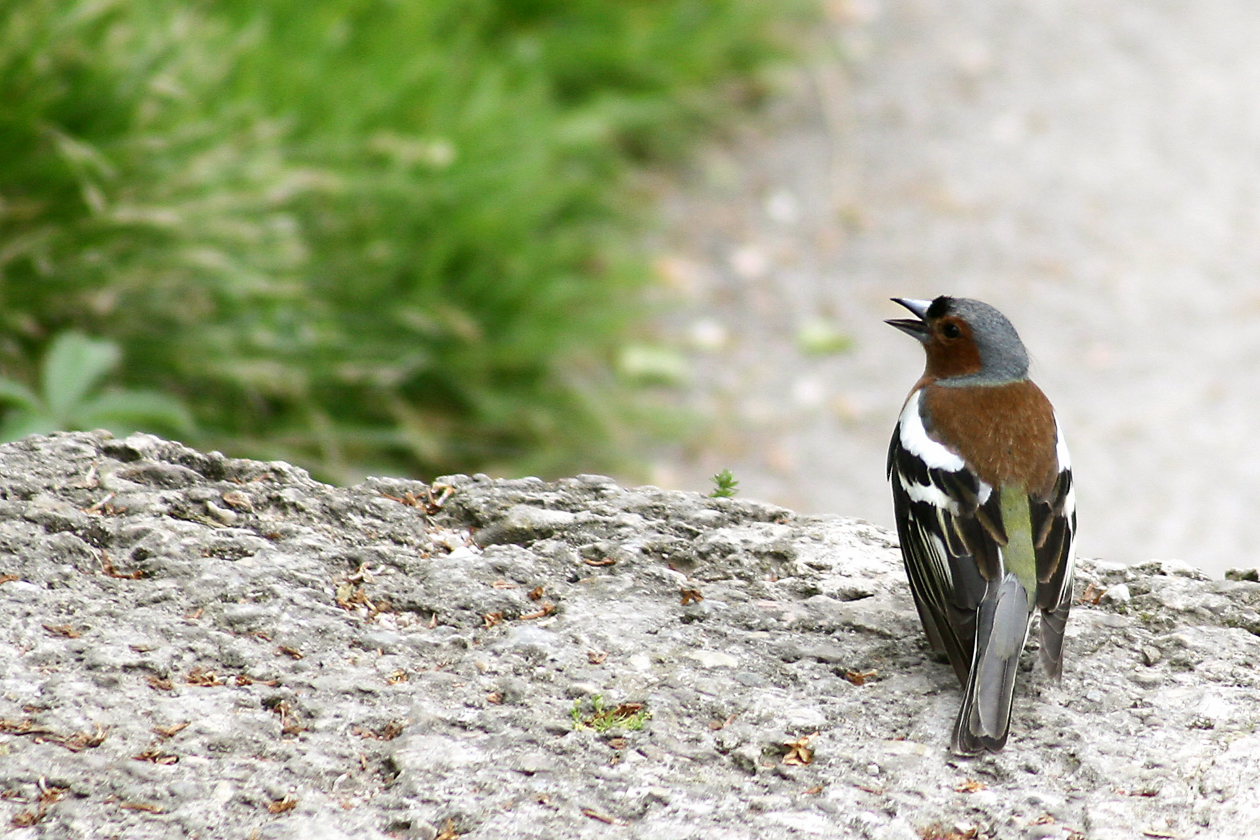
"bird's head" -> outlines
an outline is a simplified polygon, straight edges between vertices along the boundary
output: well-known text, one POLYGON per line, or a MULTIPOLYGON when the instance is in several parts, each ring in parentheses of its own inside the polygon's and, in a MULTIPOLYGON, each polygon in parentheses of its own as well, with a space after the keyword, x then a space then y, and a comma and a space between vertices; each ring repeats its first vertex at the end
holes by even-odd
POLYGON ((1027 378, 1029 362, 1026 350, 1014 328, 1000 312, 987 304, 971 299, 941 296, 932 301, 895 298, 891 299, 916 315, 917 319, 889 319, 887 323, 914 337, 923 344, 927 357, 925 375, 944 385, 990 385, 1003 384, 1027 378))

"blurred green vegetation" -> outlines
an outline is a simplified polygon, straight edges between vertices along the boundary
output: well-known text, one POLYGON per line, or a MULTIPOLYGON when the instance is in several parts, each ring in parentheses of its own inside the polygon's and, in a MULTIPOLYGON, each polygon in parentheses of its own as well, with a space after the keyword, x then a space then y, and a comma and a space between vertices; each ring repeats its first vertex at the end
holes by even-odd
POLYGON ((121 351, 113 343, 91 339, 74 332, 64 332, 54 339, 42 363, 39 392, 15 380, 0 377, 0 405, 12 405, 0 426, 0 440, 16 440, 31 434, 47 434, 64 429, 143 428, 169 434, 182 434, 192 431, 191 420, 182 404, 161 393, 115 389, 97 393, 106 376, 121 362, 121 351))
MULTIPOLYGON (((114 395, 166 394, 147 408, 158 416, 112 418, 121 431, 148 423, 233 454, 290 459, 336 481, 375 471, 422 475, 485 469, 550 473, 612 466, 634 405, 615 387, 611 362, 636 317, 646 272, 633 250, 643 205, 635 174, 674 159, 760 94, 760 75, 801 30, 812 4, 732 0, 194 0, 177 4, 123 0, 0 0, 0 367, 9 383, 7 427, 21 428, 18 410, 45 416, 49 349, 60 339, 121 354, 114 395)), ((118 360, 87 352, 72 388, 84 400, 118 360)))

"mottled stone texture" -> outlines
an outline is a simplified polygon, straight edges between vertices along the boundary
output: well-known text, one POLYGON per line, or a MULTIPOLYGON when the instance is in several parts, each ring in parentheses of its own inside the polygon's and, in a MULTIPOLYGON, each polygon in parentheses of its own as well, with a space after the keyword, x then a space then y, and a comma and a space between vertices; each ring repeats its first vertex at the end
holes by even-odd
POLYGON ((598 475, 551 482, 456 476, 432 484, 380 478, 346 490, 319 484, 293 466, 231 459, 142 435, 68 434, 0 446, 0 830, 15 838, 438 838, 877 838, 1260 837, 1259 582, 1210 579, 1180 564, 1082 564, 1062 684, 1049 683, 1026 657, 1008 749, 998 756, 959 761, 946 751, 959 691, 951 670, 926 652, 892 535, 865 522, 805 516, 757 503, 617 485, 598 475))

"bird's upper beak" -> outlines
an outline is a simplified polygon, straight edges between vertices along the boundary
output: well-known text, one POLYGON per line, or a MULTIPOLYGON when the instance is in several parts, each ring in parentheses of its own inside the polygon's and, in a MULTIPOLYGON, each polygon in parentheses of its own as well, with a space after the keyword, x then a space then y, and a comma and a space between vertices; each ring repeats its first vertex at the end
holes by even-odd
POLYGON ((926 313, 932 302, 924 300, 892 298, 893 301, 901 305, 917 316, 919 320, 909 319, 890 319, 885 322, 922 342, 927 342, 929 333, 925 319, 926 313))

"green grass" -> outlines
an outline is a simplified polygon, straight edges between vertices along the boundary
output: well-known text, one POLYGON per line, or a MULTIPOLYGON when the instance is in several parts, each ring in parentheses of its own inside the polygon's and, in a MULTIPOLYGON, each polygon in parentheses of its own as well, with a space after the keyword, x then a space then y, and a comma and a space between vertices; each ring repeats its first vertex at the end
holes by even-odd
POLYGON ((413 4, 373 0, 221 0, 162 5, 101 0, 0 0, 0 352, 0 375, 34 388, 44 356, 57 334, 73 332, 111 343, 122 355, 112 386, 160 392, 188 407, 190 442, 239 454, 290 459, 338 481, 375 471, 430 476, 452 471, 557 472, 615 466, 634 412, 634 394, 620 391, 612 368, 640 311, 640 292, 648 273, 635 252, 635 233, 647 209, 636 186, 638 172, 673 161, 759 95, 761 71, 787 50, 808 1, 786 6, 750 0, 427 0, 413 4))
POLYGON ((601 695, 592 695, 591 703, 592 714, 583 715, 581 700, 575 700, 569 714, 575 730, 589 729, 602 733, 612 730, 635 731, 641 730, 651 717, 651 712, 641 703, 626 703, 610 708, 606 706, 601 695))

